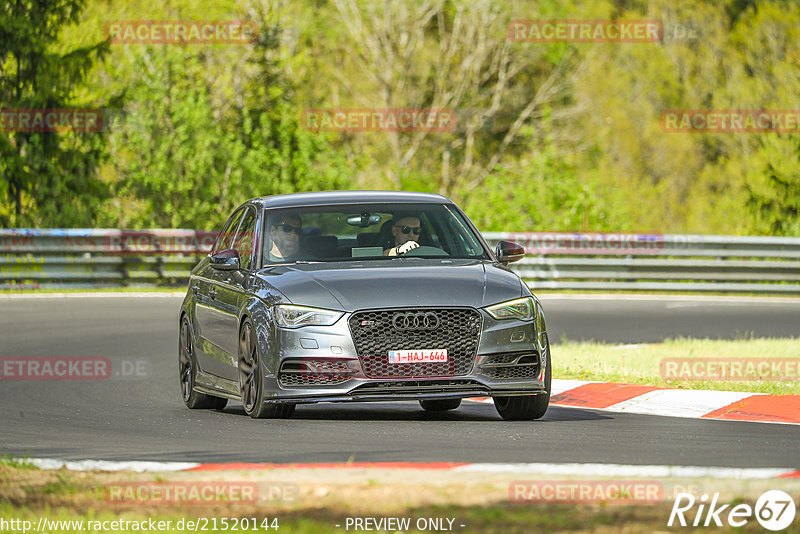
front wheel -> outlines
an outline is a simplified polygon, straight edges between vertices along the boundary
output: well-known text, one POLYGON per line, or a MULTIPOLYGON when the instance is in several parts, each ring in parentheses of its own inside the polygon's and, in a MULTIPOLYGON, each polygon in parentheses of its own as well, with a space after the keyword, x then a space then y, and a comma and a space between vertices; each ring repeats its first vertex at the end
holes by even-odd
POLYGON ((178 356, 180 385, 183 399, 186 406, 191 409, 212 409, 221 410, 227 405, 227 399, 203 394, 194 390, 196 378, 197 366, 194 350, 194 346, 188 319, 185 315, 182 319, 179 336, 179 352, 178 356))
POLYGON ((264 398, 263 371, 253 328, 248 318, 243 324, 240 333, 238 356, 238 363, 241 393, 243 406, 246 414, 253 418, 289 418, 294 414, 295 404, 278 404, 265 402, 264 398))
POLYGON ((545 377, 545 393, 533 395, 498 397, 494 397, 493 400, 497 411, 504 420, 533 420, 538 419, 544 416, 549 406, 551 388, 552 374, 549 345, 549 341, 546 340, 545 345, 546 364, 545 377))
POLYGON ((419 402, 424 411, 439 412, 457 409, 461 403, 461 399, 442 399, 420 400, 419 402))

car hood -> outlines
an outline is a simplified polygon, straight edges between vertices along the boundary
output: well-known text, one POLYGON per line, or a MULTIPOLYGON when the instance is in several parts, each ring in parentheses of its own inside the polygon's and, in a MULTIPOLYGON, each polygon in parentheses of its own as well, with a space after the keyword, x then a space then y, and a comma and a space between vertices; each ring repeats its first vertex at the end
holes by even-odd
POLYGON ((521 280, 506 268, 485 261, 430 259, 401 259, 381 261, 298 264, 270 267, 259 272, 258 277, 265 283, 281 293, 293 304, 349 311, 373 308, 427 306, 460 306, 481 307, 526 295, 521 280))

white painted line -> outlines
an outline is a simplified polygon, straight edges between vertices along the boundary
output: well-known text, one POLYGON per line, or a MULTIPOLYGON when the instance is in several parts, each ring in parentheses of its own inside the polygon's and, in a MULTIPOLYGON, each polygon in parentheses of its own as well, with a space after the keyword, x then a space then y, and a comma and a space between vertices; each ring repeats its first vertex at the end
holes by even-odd
POLYGON ((186 291, 177 291, 173 292, 87 292, 83 293, 79 292, 73 293, 0 293, 0 300, 5 299, 40 299, 63 298, 169 298, 182 297, 186 295, 186 291))
POLYGON ((52 459, 20 459, 41 469, 60 469, 64 467, 70 470, 77 471, 102 470, 103 471, 119 471, 128 470, 136 472, 163 472, 180 471, 196 467, 202 464, 187 462, 165 462, 143 461, 115 461, 93 460, 79 460, 75 461, 52 459))
POLYGON ((606 410, 630 413, 696 418, 743 399, 758 394, 750 392, 714 391, 700 390, 675 390, 666 389, 650 391, 638 396, 607 407, 606 410))
POLYGON ((495 473, 505 473, 605 477, 651 477, 662 478, 666 477, 689 478, 714 478, 744 480, 768 479, 794 473, 796 469, 778 468, 741 468, 686 466, 648 465, 596 464, 568 463, 562 464, 540 463, 517 463, 513 464, 489 463, 477 463, 469 465, 454 467, 453 471, 495 473))
MULTIPOLYGON (((796 473, 796 469, 786 468, 744 468, 684 466, 571 463, 475 463, 462 466, 451 467, 452 471, 488 473, 502 473, 608 477, 644 477, 711 478, 745 480, 768 479, 796 473)), ((112 471, 159 472, 180 471, 197 467, 204 464, 185 462, 121 461, 86 460, 69 461, 53 459, 23 459, 42 469, 59 469, 65 467, 70 470, 81 471, 93 470, 112 471)), ((292 465, 299 469, 304 468, 302 463, 292 465)), ((312 464, 313 469, 320 468, 312 464)))

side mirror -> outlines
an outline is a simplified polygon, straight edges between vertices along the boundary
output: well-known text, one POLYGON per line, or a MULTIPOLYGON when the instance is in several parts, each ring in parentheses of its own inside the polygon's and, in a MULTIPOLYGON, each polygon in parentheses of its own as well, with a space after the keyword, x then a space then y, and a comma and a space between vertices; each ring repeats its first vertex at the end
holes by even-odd
POLYGON ((508 241, 499 241, 495 250, 495 254, 499 262, 505 264, 521 260, 525 254, 524 248, 520 245, 516 243, 508 241))
POLYGON ((218 252, 210 257, 210 264, 212 268, 220 270, 239 270, 241 267, 239 253, 234 249, 228 249, 218 252))

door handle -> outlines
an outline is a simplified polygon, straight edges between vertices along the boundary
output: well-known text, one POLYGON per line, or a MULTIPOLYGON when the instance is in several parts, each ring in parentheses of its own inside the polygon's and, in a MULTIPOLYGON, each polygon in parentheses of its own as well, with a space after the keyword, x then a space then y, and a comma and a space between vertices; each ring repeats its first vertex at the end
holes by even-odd
POLYGON ((198 295, 197 294, 199 290, 199 285, 196 284, 191 288, 194 295, 198 295))
POLYGON ((216 298, 217 293, 216 289, 212 287, 209 292, 209 294, 212 299, 212 300, 216 298))

